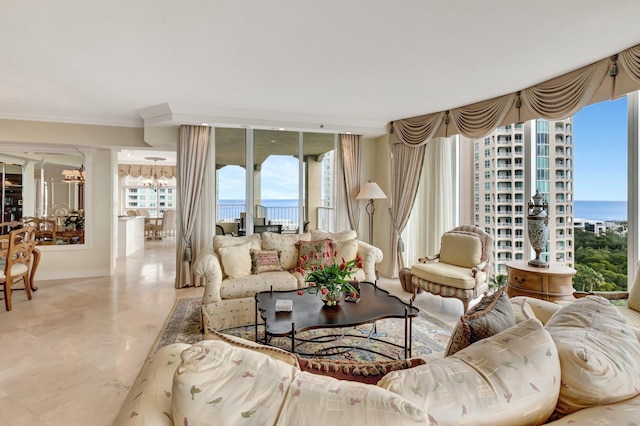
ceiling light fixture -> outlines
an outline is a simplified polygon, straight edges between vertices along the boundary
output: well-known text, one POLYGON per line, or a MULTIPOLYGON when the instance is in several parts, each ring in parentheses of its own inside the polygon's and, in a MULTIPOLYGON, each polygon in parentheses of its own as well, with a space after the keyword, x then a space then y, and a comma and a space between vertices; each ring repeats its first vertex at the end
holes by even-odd
POLYGON ((157 192, 159 188, 166 187, 169 183, 163 178, 158 180, 157 173, 157 161, 163 161, 167 158, 157 157, 145 157, 145 160, 154 161, 153 178, 152 180, 149 180, 143 183, 143 185, 149 187, 157 192))
POLYGON ((64 170, 60 173, 64 176, 63 178, 63 182, 68 183, 72 183, 82 185, 85 183, 86 173, 83 163, 79 169, 68 170, 64 170))

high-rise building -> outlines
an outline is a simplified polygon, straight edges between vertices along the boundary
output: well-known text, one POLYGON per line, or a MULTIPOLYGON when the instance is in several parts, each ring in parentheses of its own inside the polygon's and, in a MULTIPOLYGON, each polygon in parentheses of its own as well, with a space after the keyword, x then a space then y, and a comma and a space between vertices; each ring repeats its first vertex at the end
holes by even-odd
POLYGON ((473 164, 470 189, 472 196, 471 211, 461 210, 462 222, 470 222, 484 229, 494 238, 496 263, 495 274, 507 274, 505 263, 512 260, 529 260, 532 256, 531 246, 527 242, 527 225, 528 203, 525 188, 530 187, 537 189, 549 205, 549 243, 541 255, 544 260, 573 266, 574 258, 573 231, 573 157, 572 118, 550 121, 540 119, 500 127, 484 138, 463 142, 473 154, 472 158, 468 155, 461 155, 473 164))

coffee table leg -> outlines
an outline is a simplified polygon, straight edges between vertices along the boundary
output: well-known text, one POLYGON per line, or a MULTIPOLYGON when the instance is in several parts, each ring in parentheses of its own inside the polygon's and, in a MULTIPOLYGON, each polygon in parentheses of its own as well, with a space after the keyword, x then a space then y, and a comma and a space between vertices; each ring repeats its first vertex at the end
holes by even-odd
POLYGON ((291 352, 294 353, 295 353, 295 323, 292 322, 291 339, 291 352))

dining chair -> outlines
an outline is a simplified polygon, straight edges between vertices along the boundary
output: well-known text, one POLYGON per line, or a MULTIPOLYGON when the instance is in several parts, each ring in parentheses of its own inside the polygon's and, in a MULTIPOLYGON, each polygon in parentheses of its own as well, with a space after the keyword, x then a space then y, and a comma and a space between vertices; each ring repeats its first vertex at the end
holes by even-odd
POLYGON ((0 237, 7 240, 6 245, 2 244, 0 250, 0 255, 4 260, 5 264, 3 269, 0 273, 0 281, 3 285, 5 305, 7 311, 12 310, 12 288, 15 282, 22 280, 24 284, 24 289, 27 295, 28 300, 32 299, 31 289, 32 285, 31 276, 30 277, 34 248, 35 250, 35 238, 33 226, 25 226, 21 228, 13 230, 7 235, 0 237))
POLYGON ((57 236, 58 226, 56 220, 52 219, 32 217, 23 217, 22 222, 26 225, 32 225, 35 229, 35 235, 34 237, 37 244, 46 245, 55 245, 57 242, 57 236))
POLYGON ((176 220, 176 211, 172 209, 164 210, 162 218, 162 238, 170 237, 175 238, 176 220))

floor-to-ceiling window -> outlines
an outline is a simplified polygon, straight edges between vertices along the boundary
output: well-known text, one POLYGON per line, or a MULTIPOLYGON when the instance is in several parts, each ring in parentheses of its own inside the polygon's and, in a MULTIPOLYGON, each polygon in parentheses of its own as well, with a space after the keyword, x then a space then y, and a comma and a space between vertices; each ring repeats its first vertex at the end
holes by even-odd
POLYGON ((301 232, 305 227, 333 230, 335 199, 335 151, 336 137, 332 134, 258 129, 254 130, 217 128, 215 135, 216 162, 217 222, 237 221, 242 232, 252 232, 244 227, 250 223, 254 230, 264 225, 279 225, 282 232, 301 232))

